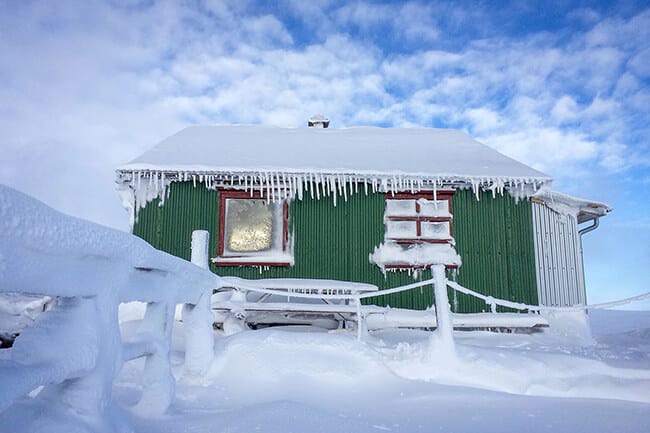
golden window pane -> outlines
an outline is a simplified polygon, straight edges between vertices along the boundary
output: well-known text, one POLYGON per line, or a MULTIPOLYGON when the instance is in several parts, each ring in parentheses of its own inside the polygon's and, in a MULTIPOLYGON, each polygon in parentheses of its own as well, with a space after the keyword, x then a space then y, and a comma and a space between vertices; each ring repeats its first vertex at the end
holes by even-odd
POLYGON ((273 209, 264 200, 256 199, 228 199, 226 202, 226 217, 225 234, 226 246, 229 251, 241 253, 242 252, 255 252, 267 250, 272 247, 273 235, 273 209))

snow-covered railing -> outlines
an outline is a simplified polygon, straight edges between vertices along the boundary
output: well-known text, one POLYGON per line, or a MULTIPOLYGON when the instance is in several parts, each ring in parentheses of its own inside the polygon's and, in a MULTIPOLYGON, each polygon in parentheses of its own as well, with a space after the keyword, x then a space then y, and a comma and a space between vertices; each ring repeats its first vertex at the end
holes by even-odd
MULTIPOLYGON (((0 412, 22 397, 43 385, 58 395, 57 400, 83 415, 102 414, 111 401, 112 382, 125 360, 146 356, 142 397, 138 405, 140 409, 152 412, 163 412, 173 399, 174 381, 169 363, 171 335, 176 304, 185 304, 183 311, 186 331, 186 373, 199 374, 210 364, 212 353, 212 318, 208 303, 213 288, 219 286, 219 277, 207 270, 207 251, 193 250, 193 264, 155 249, 137 237, 64 215, 10 188, 0 186, 0 293, 18 293, 56 297, 58 306, 38 318, 34 325, 23 330, 15 342, 8 360, 0 360, 0 412), (121 302, 142 301, 148 304, 137 342, 122 343, 119 329, 118 308, 121 302)), ((195 232, 192 243, 203 246, 208 232, 195 232)))
MULTIPOLYGON (((237 289, 268 295, 317 300, 343 300, 350 301, 354 304, 358 323, 359 339, 363 330, 366 316, 369 311, 360 303, 361 299, 373 298, 407 291, 426 286, 433 286, 437 283, 435 278, 421 281, 388 289, 364 293, 346 294, 314 294, 294 292, 288 293, 284 291, 260 287, 250 283, 243 279, 230 279, 229 287, 236 286, 237 289)), ((535 312, 548 311, 575 311, 591 309, 601 309, 610 308, 650 298, 650 292, 640 295, 616 301, 605 303, 580 306, 562 307, 556 307, 540 305, 533 305, 501 299, 482 294, 462 286, 456 282, 445 279, 446 285, 456 291, 484 301, 492 313, 497 313, 497 306, 523 311, 535 312)), ((329 307, 328 311, 334 309, 329 307)))

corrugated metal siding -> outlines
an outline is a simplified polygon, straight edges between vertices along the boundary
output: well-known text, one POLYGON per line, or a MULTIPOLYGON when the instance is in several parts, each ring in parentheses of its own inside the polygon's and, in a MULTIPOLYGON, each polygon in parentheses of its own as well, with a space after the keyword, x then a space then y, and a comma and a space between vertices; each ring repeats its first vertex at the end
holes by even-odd
MULTIPOLYGON (((516 203, 514 199, 507 194, 492 198, 490 193, 482 193, 478 202, 470 190, 460 190, 453 197, 454 233, 457 250, 464 262, 457 272, 456 280, 459 284, 481 293, 504 299, 531 304, 538 304, 535 268, 534 243, 531 216, 531 203, 526 200, 516 203)), ((453 308, 460 312, 479 312, 488 310, 485 304, 475 298, 463 294, 449 293, 453 308)))
POLYGON ((532 206, 532 215, 535 237, 535 254, 537 273, 538 296, 541 304, 551 306, 561 306, 586 305, 586 297, 583 264, 580 239, 576 218, 570 215, 563 215, 554 211, 542 203, 534 202, 532 206))
MULTIPOLYGON (((211 267, 213 271, 223 275, 234 275, 247 278, 321 278, 372 283, 381 288, 389 288, 411 283, 415 280, 430 278, 430 271, 421 271, 416 279, 406 272, 388 272, 385 276, 376 265, 369 262, 369 255, 377 245, 383 242, 384 230, 383 218, 385 202, 384 194, 351 194, 346 201, 339 199, 335 208, 331 198, 295 200, 290 207, 290 231, 294 237, 295 266, 288 268, 272 267, 262 272, 256 267, 211 267)), ((454 235, 464 263, 458 273, 457 280, 462 285, 493 296, 524 302, 537 302, 537 294, 530 203, 522 202, 516 205, 509 196, 492 198, 485 194, 478 203, 469 191, 458 191, 453 200, 454 222, 454 235)), ((191 232, 197 229, 209 230, 211 237, 211 255, 216 256, 218 229, 218 192, 208 190, 202 186, 193 187, 191 183, 172 183, 170 196, 163 207, 158 207, 158 201, 151 202, 140 213, 133 232, 158 248, 189 260, 191 232)), ((432 288, 425 287, 411 291, 368 300, 373 303, 403 308, 424 309, 433 304, 432 288)), ((483 303, 463 295, 456 296, 450 292, 450 300, 455 301, 454 310, 461 312, 485 311, 486 307, 483 303)))
MULTIPOLYGON (((138 220, 134 227, 133 233, 148 241, 155 247, 174 255, 189 260, 191 252, 191 233, 195 230, 208 230, 213 237, 218 231, 218 192, 201 187, 194 188, 191 183, 172 183, 169 197, 165 202, 164 206, 159 206, 159 200, 154 200, 139 212, 138 220)), ((216 251, 216 246, 210 252, 216 251)))

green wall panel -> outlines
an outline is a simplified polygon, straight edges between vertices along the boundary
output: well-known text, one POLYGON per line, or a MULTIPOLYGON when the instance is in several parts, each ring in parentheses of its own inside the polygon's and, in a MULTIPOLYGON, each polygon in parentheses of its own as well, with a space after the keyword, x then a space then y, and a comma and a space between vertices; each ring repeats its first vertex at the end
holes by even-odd
MULTIPOLYGON (((508 194, 493 199, 490 193, 482 193, 478 201, 470 190, 460 190, 453 197, 454 231, 457 251, 461 256, 463 263, 457 272, 456 281, 461 285, 481 293, 504 299, 532 304, 538 304, 536 283, 531 204, 527 199, 518 203, 508 194)), ((484 311, 488 309, 483 302, 467 295, 449 293, 453 306, 459 311, 484 311)))
MULTIPOLYGON (((430 271, 419 272, 416 277, 405 272, 388 272, 385 276, 377 266, 369 262, 369 255, 383 240, 384 194, 348 194, 347 202, 339 196, 335 207, 332 198, 295 200, 290 206, 290 229, 294 242, 295 265, 289 268, 273 267, 262 271, 255 267, 210 267, 215 273, 251 278, 319 278, 371 283, 381 288, 389 288, 411 283, 416 280, 430 278, 430 271)), ((458 251, 463 259, 463 265, 457 273, 456 280, 468 288, 497 297, 524 302, 537 303, 531 209, 528 201, 517 204, 508 196, 493 198, 485 193, 478 202, 469 191, 461 190, 453 198, 454 219, 453 226, 458 251)), ((188 183, 172 183, 169 197, 162 207, 157 200, 148 204, 140 213, 133 232, 158 248, 186 259, 190 257, 191 231, 199 229, 209 230, 211 238, 210 256, 217 254, 218 218, 219 212, 218 192, 188 183)), ((368 303, 404 308, 423 309, 433 304, 432 288, 425 287, 379 298, 369 298, 368 303)), ((485 304, 467 296, 449 292, 454 310, 461 312, 477 312, 486 310, 485 304)))

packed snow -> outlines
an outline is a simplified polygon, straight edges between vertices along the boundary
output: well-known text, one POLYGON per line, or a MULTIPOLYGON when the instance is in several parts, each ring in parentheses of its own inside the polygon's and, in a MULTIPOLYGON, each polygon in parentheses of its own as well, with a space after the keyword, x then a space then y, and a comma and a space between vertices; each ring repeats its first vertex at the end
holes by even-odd
MULTIPOLYGON (((114 431, 157 432, 283 432, 378 431, 423 432, 439 431, 532 432, 644 432, 650 421, 650 312, 591 311, 592 332, 591 342, 550 330, 535 334, 514 334, 479 332, 455 332, 456 354, 451 356, 432 341, 430 332, 413 330, 371 331, 360 344, 352 332, 340 331, 325 332, 311 327, 290 327, 241 332, 229 336, 215 335, 214 360, 202 378, 184 376, 183 323, 176 321, 171 355, 176 381, 176 398, 170 410, 163 416, 143 416, 133 408, 141 395, 143 361, 137 360, 126 363, 114 384, 114 399, 118 403, 112 412, 114 431)), ((0 431, 92 431, 89 426, 67 418, 65 410, 28 397, 0 415, 0 431)), ((134 304, 123 308, 123 319, 139 319, 142 309, 134 304)), ((137 320, 122 321, 122 332, 124 339, 136 332, 137 320)))
POLYGON ((360 127, 336 129, 286 128, 246 125, 217 125, 213 126, 190 126, 166 139, 150 150, 119 169, 134 172, 147 170, 188 172, 229 172, 318 173, 343 174, 348 173, 377 175, 416 174, 429 177, 452 176, 477 178, 532 179, 545 183, 549 177, 478 142, 460 130, 425 128, 392 128, 360 127), (305 151, 306 147, 317 151, 305 151), (372 154, 379 157, 368 158, 372 154))

